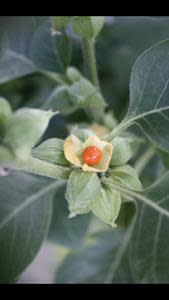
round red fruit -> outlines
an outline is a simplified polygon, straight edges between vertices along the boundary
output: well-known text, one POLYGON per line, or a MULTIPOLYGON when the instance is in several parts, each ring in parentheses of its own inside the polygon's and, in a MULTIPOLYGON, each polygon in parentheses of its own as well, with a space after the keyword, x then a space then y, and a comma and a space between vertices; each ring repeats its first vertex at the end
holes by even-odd
POLYGON ((83 161, 88 165, 95 165, 101 161, 102 157, 102 151, 95 146, 90 146, 88 147, 83 150, 82 157, 83 161))

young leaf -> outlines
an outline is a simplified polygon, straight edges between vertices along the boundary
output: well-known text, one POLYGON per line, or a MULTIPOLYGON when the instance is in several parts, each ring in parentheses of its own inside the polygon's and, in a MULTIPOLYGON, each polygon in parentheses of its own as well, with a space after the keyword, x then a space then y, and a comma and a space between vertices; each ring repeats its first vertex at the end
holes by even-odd
POLYGON ((42 143, 37 147, 32 150, 32 155, 37 158, 57 165, 69 166, 69 162, 65 158, 63 149, 64 141, 61 139, 56 138, 52 138, 47 140, 42 143))
POLYGON ((59 86, 54 89, 51 94, 48 98, 46 102, 44 107, 45 109, 49 109, 50 108, 54 110, 58 110, 60 113, 64 115, 69 114, 75 111, 77 108, 73 100, 73 96, 70 95, 68 87, 63 86, 59 86))
POLYGON ((55 88, 47 100, 46 105, 45 103, 45 108, 51 108, 54 110, 59 110, 60 113, 65 114, 69 114, 79 109, 83 108, 87 108, 91 106, 94 108, 100 107, 102 108, 106 106, 106 105, 103 98, 99 92, 98 93, 97 88, 92 85, 88 80, 83 77, 79 78, 81 79, 75 81, 74 83, 69 86, 63 86, 55 88))
POLYGON ((7 176, 1 177, 0 184, 0 247, 0 282, 8 283, 19 275, 30 263, 34 258, 38 251, 46 235, 51 217, 51 201, 54 189, 58 186, 58 182, 43 178, 33 176, 20 172, 12 172, 7 176))
POLYGON ((91 211, 101 220, 106 223, 112 226, 112 227, 116 227, 117 226, 115 222, 119 214, 120 209, 121 205, 121 196, 119 192, 113 190, 111 187, 105 186, 106 187, 102 187, 100 192, 99 193, 91 204, 90 207, 91 211))
POLYGON ((66 198, 68 202, 69 206, 70 213, 70 217, 73 217, 77 215, 77 214, 81 214, 89 212, 90 208, 89 207, 91 203, 99 192, 101 188, 100 181, 96 173, 88 172, 84 172, 79 170, 75 171, 77 170, 71 172, 68 182, 66 192, 66 198))

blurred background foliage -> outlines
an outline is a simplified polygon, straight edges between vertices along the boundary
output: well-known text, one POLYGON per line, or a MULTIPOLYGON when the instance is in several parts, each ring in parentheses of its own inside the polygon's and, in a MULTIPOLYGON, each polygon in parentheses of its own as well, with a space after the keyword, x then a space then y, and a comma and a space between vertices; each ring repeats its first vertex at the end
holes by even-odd
MULTIPOLYGON (((108 104, 108 109, 112 109, 117 120, 121 121, 127 110, 129 98, 129 84, 131 69, 136 59, 143 51, 161 40, 169 38, 169 17, 106 17, 106 22, 103 30, 97 39, 96 48, 96 52, 100 82, 103 94, 108 104)), ((54 212, 51 229, 48 236, 48 243, 44 245, 40 253, 35 260, 21 278, 19 282, 48 282, 52 281, 56 267, 67 254, 70 253, 64 264, 69 266, 65 275, 63 271, 64 267, 63 262, 62 274, 60 270, 55 282, 64 282, 69 281, 69 274, 78 268, 78 260, 75 259, 73 270, 70 263, 74 258, 77 251, 78 257, 82 262, 82 266, 84 270, 88 267, 88 276, 86 280, 89 280, 90 270, 94 253, 99 250, 101 256, 108 252, 107 260, 99 271, 102 275, 98 280, 103 277, 106 267, 109 262, 109 252, 112 247, 116 250, 118 241, 123 233, 117 234, 114 240, 110 242, 110 233, 108 229, 106 236, 99 236, 100 241, 105 240, 104 249, 96 245, 89 247, 88 251, 84 253, 84 248, 96 239, 97 233, 101 228, 102 232, 107 227, 94 218, 89 215, 80 216, 71 221, 66 218, 68 214, 66 201, 63 195, 65 187, 63 185, 57 193, 57 201, 54 202, 53 211, 54 212), (44 264, 44 260, 48 261, 52 257, 48 266, 44 264), (47 272, 49 277, 43 277, 43 272, 47 272), (46 270, 40 271, 36 274, 37 268, 46 270), (86 265, 89 256, 90 258, 90 264, 86 265), (67 250, 70 248, 77 249, 75 250, 67 250)), ((0 83, 0 96, 5 97, 11 104, 14 110, 22 106, 41 107, 47 99, 56 85, 55 82, 40 72, 34 72, 30 71, 13 80, 0 83)), ((31 57, 28 47, 35 28, 39 29, 49 17, 21 17, 11 20, 11 17, 0 17, 0 41, 6 39, 4 32, 9 31, 13 40, 12 47, 22 55, 23 53, 27 57, 31 57), (35 18, 36 22, 32 25, 27 18, 35 18), (11 21, 13 30, 11 31, 11 21)), ((88 121, 88 116, 82 109, 67 116, 57 115, 53 118, 43 138, 44 140, 51 137, 65 138, 68 133, 68 125, 88 121)), ((145 169, 141 176, 144 185, 148 185, 164 171, 164 166, 159 156, 154 156, 145 169)), ((71 28, 67 29, 72 49, 71 54, 70 65, 76 66, 84 74, 84 68, 81 47, 79 38, 72 33, 71 28)), ((51 70, 57 68, 53 58, 50 62, 46 61, 46 65, 51 70)), ((0 71, 4 66, 0 58, 0 71)), ((41 64, 43 57, 34 63, 41 64)), ((168 155, 164 160, 168 166, 168 155)), ((74 279, 75 281, 79 280, 77 275, 74 279)), ((90 275, 94 277, 92 269, 90 275)), ((3 55, 3 46, 0 51, 3 55)), ((144 147, 139 151, 144 152, 144 147)), ((45 49, 47 54, 49 49, 45 49)), ((94 261, 93 264, 98 263, 94 261)))

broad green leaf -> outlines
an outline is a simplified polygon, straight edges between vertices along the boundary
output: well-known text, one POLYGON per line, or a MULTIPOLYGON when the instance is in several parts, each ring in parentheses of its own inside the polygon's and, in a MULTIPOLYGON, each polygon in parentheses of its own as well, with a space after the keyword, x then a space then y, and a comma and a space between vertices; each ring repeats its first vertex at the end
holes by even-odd
POLYGON ((51 201, 54 189, 58 186, 58 182, 43 178, 33 176, 20 172, 11 172, 8 176, 1 177, 0 182, 0 258, 0 282, 4 282, 8 283, 17 277, 30 263, 36 255, 46 235, 51 217, 51 201))
POLYGON ((31 42, 30 49, 30 58, 33 62, 37 68, 55 72, 63 72, 68 65, 70 60, 70 55, 71 49, 69 41, 65 33, 53 36, 51 30, 51 24, 48 20, 40 26, 34 34, 34 35, 31 42))
POLYGON ((168 263, 169 259, 169 246, 167 237, 169 233, 169 176, 168 172, 151 186, 144 191, 144 196, 138 193, 132 192, 132 198, 135 198, 137 202, 137 208, 135 216, 126 230, 113 231, 110 236, 110 231, 107 232, 107 240, 105 232, 97 234, 98 238, 91 236, 81 248, 71 252, 64 260, 56 274, 56 282, 59 283, 121 283, 168 283, 169 273, 168 263), (78 271, 81 265, 81 272, 78 271), (82 268, 83 263, 84 267, 82 268))
POLYGON ((26 17, 8 17, 6 21, 2 22, 1 26, 0 37, 1 44, 0 51, 1 54, 0 59, 0 83, 2 83, 36 72, 44 70, 58 72, 60 72, 67 67, 70 57, 70 46, 68 40, 64 35, 56 36, 52 36, 50 19, 47 17, 35 17, 30 16, 26 17), (67 44, 67 46, 63 54, 63 45, 67 44))
POLYGON ((31 73, 38 70, 29 58, 29 50, 32 37, 34 33, 40 25, 37 17, 33 17, 9 17, 3 20, 1 18, 0 22, 1 28, 0 37, 1 45, 0 50, 1 54, 0 59, 0 84, 8 81, 31 73))
POLYGON ((89 206, 94 199, 97 194, 99 193, 101 188, 100 181, 96 173, 90 172, 84 172, 79 170, 72 171, 69 177, 66 192, 66 198, 68 202, 69 206, 70 213, 70 217, 73 217, 77 215, 75 214, 81 214, 89 212, 89 206))
POLYGON ((66 185, 61 185, 57 190, 54 197, 53 206, 53 211, 52 220, 49 233, 48 235, 48 239, 59 244, 63 245, 67 247, 76 247, 80 245, 86 235, 88 227, 89 227, 90 219, 90 214, 80 215, 70 219, 68 218, 69 214, 68 206, 67 202, 65 198, 66 185))
MULTIPOLYGON (((119 126, 120 131, 134 123, 138 125, 143 131, 150 141, 158 147, 165 151, 169 151, 169 137, 168 133, 169 119, 169 102, 168 98, 169 86, 169 67, 168 62, 169 40, 165 40, 157 44, 144 52, 136 61, 132 70, 130 84, 130 103, 127 115, 123 121, 119 126)), ((108 139, 111 138, 111 134, 110 134, 108 139)), ((118 130, 118 126, 115 130, 118 130)))
POLYGON ((165 151, 169 151, 169 137, 168 133, 169 119, 169 102, 168 98, 169 86, 169 68, 168 61, 169 41, 167 40, 159 43, 146 51, 137 59, 132 71, 130 85, 130 103, 127 115, 122 123, 123 123, 124 127, 126 123, 134 123, 139 125, 149 140, 157 146, 165 151))
POLYGON ((61 139, 56 138, 52 138, 47 140, 42 143, 37 147, 32 150, 32 155, 37 158, 43 160, 50 162, 50 163, 59 165, 68 166, 70 165, 66 158, 65 158, 63 149, 64 141, 61 139))
MULTIPOLYGON (((133 223, 130 223, 128 230, 122 229, 111 230, 97 232, 88 236, 83 243, 81 247, 72 250, 67 256, 61 264, 58 270, 56 272, 55 279, 55 283, 110 283, 112 279, 112 270, 115 274, 118 270, 118 267, 127 247, 132 231, 133 223)), ((135 211, 135 205, 129 204, 131 210, 135 211)), ((128 281, 130 281, 130 274, 128 274, 128 281)))

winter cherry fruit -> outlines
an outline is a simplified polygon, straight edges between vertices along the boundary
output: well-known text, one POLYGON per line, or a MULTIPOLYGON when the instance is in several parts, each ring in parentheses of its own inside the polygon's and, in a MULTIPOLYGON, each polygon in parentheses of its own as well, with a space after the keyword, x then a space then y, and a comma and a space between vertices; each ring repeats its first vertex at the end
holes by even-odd
POLYGON ((95 146, 90 146, 88 147, 83 150, 82 157, 83 161, 88 165, 97 165, 95 164, 99 163, 102 158, 102 151, 95 146))

